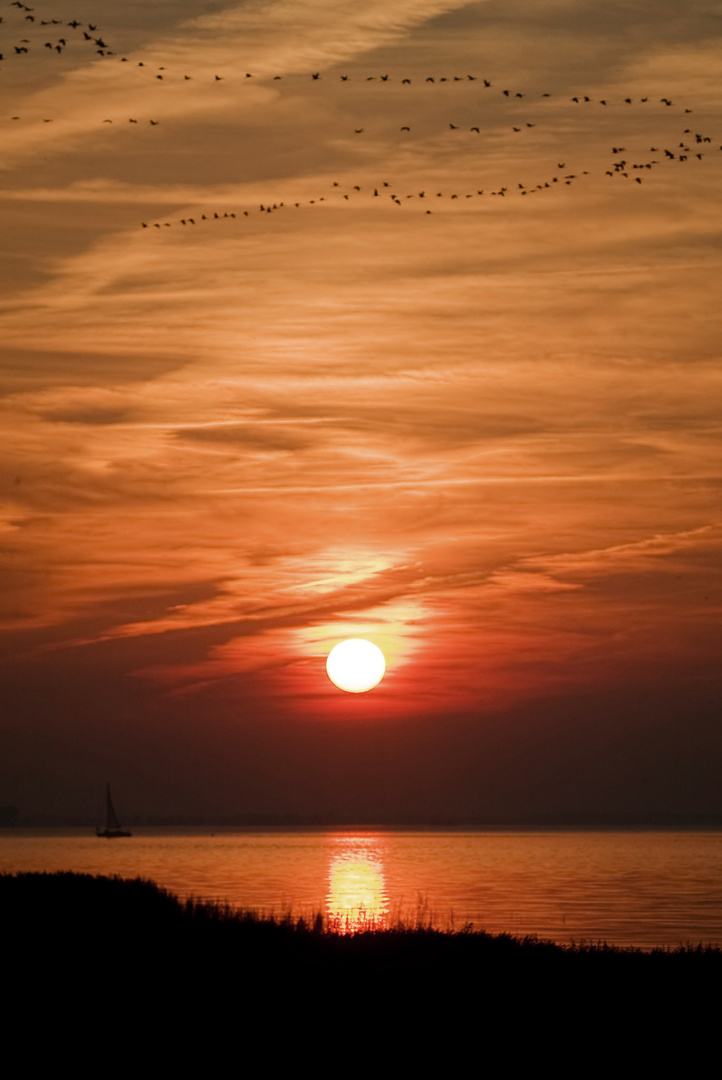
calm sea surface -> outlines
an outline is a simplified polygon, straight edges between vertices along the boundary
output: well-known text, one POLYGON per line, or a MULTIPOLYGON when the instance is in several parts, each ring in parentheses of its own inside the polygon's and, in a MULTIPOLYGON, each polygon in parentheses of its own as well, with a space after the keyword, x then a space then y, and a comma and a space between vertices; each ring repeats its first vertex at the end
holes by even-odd
POLYGON ((82 830, 17 830, 0 830, 0 872, 65 870, 147 877, 183 896, 225 900, 238 907, 308 914, 321 909, 338 928, 352 928, 369 921, 379 926, 419 917, 444 928, 472 922, 477 929, 535 935, 563 942, 585 940, 646 947, 700 942, 722 944, 722 832, 329 831, 280 831, 138 829, 132 838, 107 841, 82 830))

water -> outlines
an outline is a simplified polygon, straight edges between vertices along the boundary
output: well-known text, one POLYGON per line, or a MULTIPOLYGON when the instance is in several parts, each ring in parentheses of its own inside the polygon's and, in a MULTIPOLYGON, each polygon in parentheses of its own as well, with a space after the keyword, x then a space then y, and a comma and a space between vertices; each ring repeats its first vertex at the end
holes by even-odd
POLYGON ((305 915, 321 910, 342 930, 371 922, 377 927, 420 918, 443 928, 472 922, 477 929, 536 935, 561 942, 605 940, 612 944, 648 947, 704 942, 722 945, 722 833, 718 832, 326 831, 279 831, 139 829, 131 839, 101 840, 83 830, 0 830, 0 872, 71 870, 82 872, 147 877, 183 896, 225 900, 238 907, 305 915))

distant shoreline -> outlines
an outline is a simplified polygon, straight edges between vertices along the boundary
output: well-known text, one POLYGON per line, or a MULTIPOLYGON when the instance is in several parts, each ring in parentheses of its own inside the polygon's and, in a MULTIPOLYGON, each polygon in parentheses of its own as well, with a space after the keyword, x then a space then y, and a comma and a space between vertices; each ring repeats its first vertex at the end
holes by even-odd
MULTIPOLYGON (((348 819, 316 816, 261 814, 245 814, 222 816, 146 815, 125 815, 122 823, 130 829, 149 828, 228 829, 254 831, 332 830, 427 831, 656 831, 722 831, 722 816, 709 814, 669 815, 665 814, 587 815, 546 816, 507 818, 425 820, 408 818, 397 821, 369 818, 348 819)), ((97 820, 88 816, 32 814, 18 817, 14 822, 0 821, 0 833, 30 829, 96 829, 97 820)))

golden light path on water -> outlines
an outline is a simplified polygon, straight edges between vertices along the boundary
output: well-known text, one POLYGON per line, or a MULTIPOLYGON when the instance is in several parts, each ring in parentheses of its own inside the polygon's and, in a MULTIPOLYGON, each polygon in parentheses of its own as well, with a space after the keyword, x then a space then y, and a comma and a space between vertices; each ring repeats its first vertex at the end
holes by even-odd
POLYGON ((347 933, 370 928, 382 929, 387 925, 388 911, 388 896, 385 883, 381 846, 376 838, 351 837, 340 839, 336 849, 331 855, 329 871, 329 886, 326 902, 326 907, 329 923, 338 932, 347 933))

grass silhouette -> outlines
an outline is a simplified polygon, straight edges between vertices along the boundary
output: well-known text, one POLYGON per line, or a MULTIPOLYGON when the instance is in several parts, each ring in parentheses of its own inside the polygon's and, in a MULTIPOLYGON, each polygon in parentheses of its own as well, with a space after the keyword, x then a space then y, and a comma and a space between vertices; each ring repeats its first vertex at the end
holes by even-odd
POLYGON ((260 947, 316 955, 333 964, 335 959, 396 958, 409 962, 416 956, 440 962, 467 962, 470 958, 508 962, 532 957, 542 963, 566 965, 604 965, 656 969, 669 966, 722 965, 722 949, 715 945, 691 944, 648 950, 599 942, 560 944, 533 936, 488 933, 468 923, 457 929, 438 929, 423 904, 414 915, 399 916, 395 925, 380 928, 371 921, 359 928, 317 912, 310 915, 239 910, 226 903, 189 898, 182 899, 148 879, 101 876, 71 872, 0 874, 0 903, 7 928, 12 925, 14 933, 56 949, 95 950, 100 940, 108 947, 136 950, 146 943, 175 945, 182 939, 187 946, 260 947))
POLYGON ((102 1023, 122 1026, 128 1047, 139 1039, 139 1024, 154 1041, 169 1031, 167 1053, 180 1055, 192 1028, 196 1039, 228 1039, 241 1025, 244 1040, 261 1037, 274 1056, 278 1040, 309 1039, 308 1031, 326 1031, 324 1038, 339 1046, 342 1035, 360 1024, 364 1039, 378 1042, 387 1027, 400 1054, 403 1033, 414 1041, 408 1052, 423 1066, 426 1041, 449 1033, 450 1047, 470 1046, 482 1027, 487 1044, 505 1035, 505 1053, 516 1054, 520 1028, 536 1031, 545 1046, 543 1032, 572 1027, 580 1040, 590 1025, 639 1025, 644 1017, 662 1034, 663 1023, 704 1025, 705 1010, 715 1001, 722 971, 722 949, 702 943, 649 951, 590 942, 561 945, 536 938, 487 933, 470 925, 447 931, 412 920, 388 928, 339 933, 323 914, 307 916, 239 911, 226 904, 179 898, 148 880, 68 873, 0 875, 0 899, 5 943, 3 977, 16 1003, 49 1012, 64 1032, 77 1025, 78 1016, 111 1016, 102 1023))

